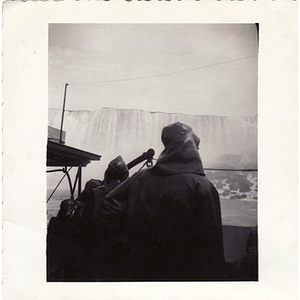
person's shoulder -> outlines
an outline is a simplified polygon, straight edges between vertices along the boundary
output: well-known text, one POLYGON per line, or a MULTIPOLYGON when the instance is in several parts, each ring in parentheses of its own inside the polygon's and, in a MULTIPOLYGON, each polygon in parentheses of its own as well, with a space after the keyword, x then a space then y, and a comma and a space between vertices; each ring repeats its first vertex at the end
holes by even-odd
POLYGON ((97 179, 90 179, 90 180, 86 182, 85 189, 91 189, 95 188, 99 186, 101 186, 102 182, 101 180, 97 179))
POLYGON ((143 169, 145 170, 141 170, 135 173, 129 177, 119 185, 107 195, 107 198, 114 196, 120 193, 120 194, 125 192, 132 188, 134 186, 141 180, 143 180, 148 173, 148 169, 143 169))
POLYGON ((132 180, 141 178, 145 176, 149 176, 150 172, 150 169, 152 168, 146 168, 148 169, 143 169, 135 173, 131 176, 130 177, 128 180, 132 179, 130 180, 132 180))
POLYGON ((195 182, 199 182, 209 184, 210 182, 210 181, 204 174, 192 173, 187 173, 183 175, 185 176, 185 177, 195 181, 195 182))
POLYGON ((217 190, 214 184, 205 176, 196 176, 198 177, 194 177, 196 181, 196 184, 200 187, 201 187, 202 190, 217 191, 217 190))

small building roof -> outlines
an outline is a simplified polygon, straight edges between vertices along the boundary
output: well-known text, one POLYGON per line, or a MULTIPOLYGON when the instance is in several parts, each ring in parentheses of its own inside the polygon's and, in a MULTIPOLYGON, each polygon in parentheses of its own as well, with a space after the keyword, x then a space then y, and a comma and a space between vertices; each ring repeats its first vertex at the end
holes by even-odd
POLYGON ((84 167, 92 161, 100 160, 101 156, 96 154, 92 153, 76 148, 68 146, 67 145, 55 142, 48 139, 47 148, 47 166, 50 167, 64 166, 65 167, 71 166, 78 167, 84 167))

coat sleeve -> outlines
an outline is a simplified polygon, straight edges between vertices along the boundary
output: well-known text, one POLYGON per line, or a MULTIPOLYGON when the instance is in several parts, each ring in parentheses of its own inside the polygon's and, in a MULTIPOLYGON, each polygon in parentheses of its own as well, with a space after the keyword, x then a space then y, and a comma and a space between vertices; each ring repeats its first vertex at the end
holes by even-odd
POLYGON ((198 225, 202 234, 204 240, 208 247, 208 250, 214 258, 214 259, 220 263, 224 263, 223 233, 222 230, 221 209, 219 195, 216 189, 211 182, 207 181, 203 186, 203 184, 199 185, 197 189, 198 207, 198 218, 199 222, 198 225))
POLYGON ((103 200, 99 208, 96 213, 96 221, 98 225, 103 227, 110 228, 116 228, 122 226, 125 220, 127 212, 128 202, 128 196, 130 187, 135 176, 134 174, 133 176, 125 181, 116 188, 109 193, 103 200))

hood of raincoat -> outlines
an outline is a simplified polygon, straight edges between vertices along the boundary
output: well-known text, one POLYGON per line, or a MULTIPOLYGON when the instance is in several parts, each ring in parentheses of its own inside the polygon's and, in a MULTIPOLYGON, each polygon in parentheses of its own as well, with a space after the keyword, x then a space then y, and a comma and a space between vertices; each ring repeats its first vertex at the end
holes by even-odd
POLYGON ((106 171, 105 172, 105 184, 108 185, 109 185, 113 183, 119 183, 123 181, 128 177, 129 173, 127 166, 122 157, 123 156, 118 156, 110 162, 106 171))
POLYGON ((157 174, 172 174, 193 173, 198 174, 205 176, 201 159, 199 153, 198 149, 199 149, 200 140, 191 127, 180 122, 176 122, 163 128, 162 134, 161 138, 165 148, 158 158, 156 165, 152 168, 151 172, 157 174))

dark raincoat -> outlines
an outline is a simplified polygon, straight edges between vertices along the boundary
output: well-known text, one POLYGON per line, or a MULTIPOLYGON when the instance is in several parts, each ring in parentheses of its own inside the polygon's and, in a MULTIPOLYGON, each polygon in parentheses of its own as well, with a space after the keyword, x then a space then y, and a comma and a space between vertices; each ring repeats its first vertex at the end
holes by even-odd
POLYGON ((95 211, 99 208, 101 202, 107 194, 128 177, 129 172, 126 164, 121 156, 119 156, 113 160, 109 164, 103 181, 92 179, 87 182, 84 190, 76 200, 67 199, 62 201, 60 207, 57 217, 53 217, 50 221, 48 228, 47 241, 47 281, 93 281, 97 279, 95 268, 101 263, 98 256, 99 251, 99 240, 103 239, 103 234, 98 232, 94 222, 95 211))
POLYGON ((132 280, 211 280, 223 278, 224 255, 223 248, 221 214, 219 196, 217 191, 213 185, 205 176, 198 150, 200 140, 189 126, 180 123, 176 123, 164 128, 162 134, 162 141, 165 147, 154 167, 137 173, 127 180, 107 196, 99 209, 98 220, 108 228, 124 228, 124 237, 127 243, 131 245, 131 252, 126 265, 127 279, 132 280))
POLYGON ((115 188, 128 177, 129 173, 127 166, 122 157, 123 156, 118 156, 110 162, 105 172, 104 179, 103 181, 92 179, 86 183, 85 189, 77 200, 78 200, 84 203, 83 212, 83 218, 86 223, 93 224, 96 211, 98 210, 102 201, 107 194, 115 188))
POLYGON ((107 272, 102 270, 105 263, 111 263, 111 253, 116 252, 115 247, 109 246, 106 229, 104 231, 102 226, 97 226, 95 219, 95 213, 99 208, 105 196, 115 188, 128 177, 129 173, 127 166, 122 157, 118 156, 110 162, 105 172, 104 179, 100 184, 94 184, 93 179, 87 183, 85 191, 81 195, 80 200, 84 202, 83 215, 83 230, 84 236, 83 238, 86 257, 86 265, 89 272, 87 278, 90 281, 94 281, 101 280, 105 277, 109 277, 107 272), (104 243, 106 247, 102 247, 104 243))

